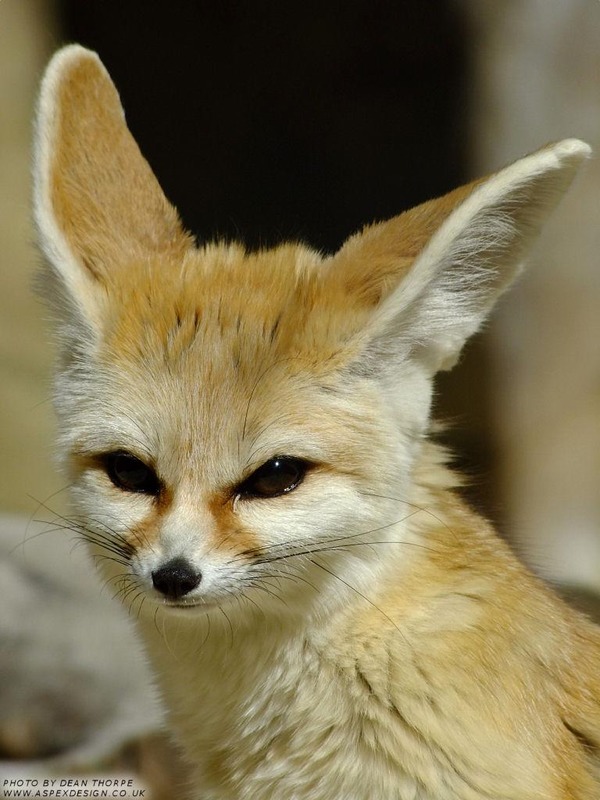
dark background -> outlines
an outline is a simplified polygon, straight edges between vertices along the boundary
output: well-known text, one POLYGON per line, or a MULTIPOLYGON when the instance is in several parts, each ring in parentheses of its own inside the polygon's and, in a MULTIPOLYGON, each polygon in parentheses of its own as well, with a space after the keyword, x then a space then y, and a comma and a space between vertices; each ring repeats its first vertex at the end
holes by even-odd
MULTIPOLYGON (((388 218, 426 199, 438 196, 469 179, 468 30, 457 3, 440 0, 347 0, 340 2, 307 0, 236 2, 229 0, 172 0, 168 3, 141 0, 61 0, 62 36, 98 51, 119 90, 130 127, 166 193, 200 242, 216 238, 239 239, 252 248, 272 245, 284 239, 300 239, 325 252, 335 251, 350 234, 372 220, 388 218)), ((458 456, 457 466, 471 476, 470 500, 501 523, 501 511, 494 497, 493 444, 489 432, 485 349, 479 340, 469 345, 459 369, 440 376, 437 416, 456 423, 445 437, 458 456)))
POLYGON ((201 238, 240 238, 252 246, 275 243, 283 238, 299 238, 323 250, 335 250, 350 233, 367 222, 386 217, 456 186, 464 177, 466 125, 464 102, 465 52, 461 20, 446 2, 309 1, 249 2, 172 0, 158 4, 143 0, 63 0, 62 23, 65 37, 98 51, 120 91, 129 124, 171 201, 178 207, 187 226, 201 238))

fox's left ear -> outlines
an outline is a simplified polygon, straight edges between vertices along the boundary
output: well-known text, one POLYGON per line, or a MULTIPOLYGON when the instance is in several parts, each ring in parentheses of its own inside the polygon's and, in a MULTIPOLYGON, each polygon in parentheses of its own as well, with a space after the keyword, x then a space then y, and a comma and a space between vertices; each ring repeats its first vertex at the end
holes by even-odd
POLYGON ((42 83, 35 129, 34 176, 34 211, 40 242, 48 261, 42 274, 43 292, 54 306, 61 321, 82 336, 97 331, 101 323, 104 303, 110 288, 132 264, 159 255, 184 253, 194 242, 183 229, 175 209, 168 201, 127 127, 118 93, 101 61, 96 54, 77 45, 69 45, 57 52, 49 64, 42 83))
POLYGON ((368 372, 415 353, 432 372, 453 367, 466 340, 478 329, 500 295, 518 274, 525 258, 546 220, 571 183, 580 164, 591 152, 589 146, 579 140, 569 139, 550 146, 520 160, 489 178, 458 189, 442 198, 425 203, 387 222, 377 224, 350 238, 329 263, 329 278, 342 283, 346 291, 372 310, 369 324, 360 334, 360 366, 368 372))

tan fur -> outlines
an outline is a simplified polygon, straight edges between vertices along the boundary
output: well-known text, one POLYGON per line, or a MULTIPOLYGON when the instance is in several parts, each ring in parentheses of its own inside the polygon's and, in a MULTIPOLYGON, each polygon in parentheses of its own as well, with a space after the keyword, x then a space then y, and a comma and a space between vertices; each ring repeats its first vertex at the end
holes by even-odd
POLYGON ((428 439, 432 375, 449 366, 510 280, 588 150, 581 142, 561 142, 498 173, 354 235, 335 256, 324 258, 303 245, 287 244, 268 252, 248 253, 239 245, 216 244, 197 249, 178 222, 125 126, 116 92, 96 55, 75 46, 59 52, 49 67, 41 93, 36 164, 36 218, 50 263, 42 279, 57 316, 62 348, 55 395, 63 449, 71 473, 79 530, 100 556, 105 574, 130 602, 164 696, 171 725, 193 769, 193 800, 317 799, 322 800, 593 800, 600 797, 600 630, 569 608, 524 568, 486 522, 464 506, 442 451, 428 439), (310 465, 303 480, 288 492, 268 499, 247 496, 240 487, 255 471, 275 456, 302 458, 310 465), (162 486, 156 495, 122 490, 106 475, 106 454, 127 451, 156 471, 162 486), (201 576, 198 586, 173 601, 153 588, 153 575, 174 558, 191 563, 201 576))

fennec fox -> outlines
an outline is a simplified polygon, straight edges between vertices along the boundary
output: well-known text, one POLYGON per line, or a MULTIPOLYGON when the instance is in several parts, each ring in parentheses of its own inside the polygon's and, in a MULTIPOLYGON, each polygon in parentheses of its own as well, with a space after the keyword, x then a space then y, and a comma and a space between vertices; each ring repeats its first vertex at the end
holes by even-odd
POLYGON ((433 376, 454 364, 463 345, 517 273, 534 239, 590 150, 572 139, 548 147, 493 175, 354 235, 330 258, 295 243, 252 254, 236 243, 197 247, 164 195, 126 127, 117 92, 96 54, 71 45, 54 56, 43 81, 37 126, 35 214, 48 265, 40 280, 56 315, 60 349, 55 392, 65 464, 72 482, 73 528, 88 540, 105 576, 133 612, 167 706, 171 725, 193 769, 189 796, 195 800, 484 800, 598 800, 600 796, 600 630, 568 608, 522 566, 486 522, 463 505, 441 449, 428 439, 433 376))

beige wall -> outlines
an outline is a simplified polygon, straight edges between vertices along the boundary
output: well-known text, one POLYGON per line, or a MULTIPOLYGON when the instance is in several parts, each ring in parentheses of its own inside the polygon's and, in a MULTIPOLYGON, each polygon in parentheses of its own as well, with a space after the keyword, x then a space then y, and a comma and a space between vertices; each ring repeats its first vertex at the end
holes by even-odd
MULTIPOLYGON (((32 276, 37 258, 30 221, 30 148, 32 111, 39 78, 44 63, 57 41, 52 20, 51 0, 0 0, 0 364, 0 510, 34 512, 36 505, 29 495, 43 501, 64 484, 53 471, 51 460, 52 416, 49 400, 49 368, 51 359, 44 311, 31 292, 32 276)), ((54 508, 60 507, 58 498, 52 502, 54 508)))
POLYGON ((550 577, 600 587, 600 3, 587 0, 528 0, 524 2, 469 0, 466 4, 473 22, 474 86, 473 102, 474 122, 473 154, 475 173, 492 169, 549 141, 576 135, 592 144, 596 154, 555 215, 520 286, 506 298, 490 331, 493 371, 493 409, 501 459, 502 497, 512 538, 528 558, 550 577))

